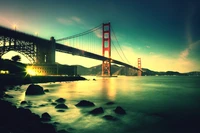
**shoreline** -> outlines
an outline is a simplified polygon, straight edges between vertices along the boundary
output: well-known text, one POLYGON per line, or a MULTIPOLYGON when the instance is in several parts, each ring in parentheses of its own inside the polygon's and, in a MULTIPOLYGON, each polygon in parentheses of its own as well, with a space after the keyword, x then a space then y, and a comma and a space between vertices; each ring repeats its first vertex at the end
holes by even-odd
POLYGON ((22 85, 27 84, 40 83, 57 82, 72 81, 87 80, 86 78, 79 76, 31 76, 25 75, 27 76, 17 75, 0 75, 0 84, 5 85, 22 85))

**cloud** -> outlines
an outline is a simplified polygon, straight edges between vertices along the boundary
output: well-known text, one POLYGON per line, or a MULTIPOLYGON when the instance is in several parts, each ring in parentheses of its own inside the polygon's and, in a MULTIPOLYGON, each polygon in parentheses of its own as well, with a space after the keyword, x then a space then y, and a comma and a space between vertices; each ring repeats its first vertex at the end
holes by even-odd
POLYGON ((61 23, 61 24, 70 25, 72 24, 72 20, 67 19, 63 18, 57 18, 57 21, 61 23))
POLYGON ((101 30, 97 30, 95 32, 94 30, 94 34, 99 38, 102 38, 102 31, 101 30))
POLYGON ((75 16, 74 15, 71 19, 76 22, 79 23, 81 22, 81 19, 75 16))
POLYGON ((57 20, 58 22, 65 25, 71 25, 75 23, 81 23, 82 22, 81 19, 75 16, 71 16, 73 17, 65 18, 61 18, 63 17, 57 18, 57 20))
MULTIPOLYGON (((122 49, 124 52, 129 61, 133 66, 137 67, 137 59, 140 58, 141 58, 142 68, 147 68, 151 70, 158 71, 174 71, 183 72, 187 72, 195 70, 199 70, 199 68, 196 62, 192 60, 181 58, 180 57, 174 58, 168 56, 164 56, 164 55, 151 52, 146 54, 147 53, 142 53, 142 52, 137 50, 136 48, 134 51, 134 48, 123 46, 122 49)), ((113 58, 119 56, 115 53, 112 53, 112 56, 113 58)), ((120 60, 122 59, 118 58, 116 59, 120 60)))
POLYGON ((151 46, 147 46, 145 47, 149 49, 150 47, 151 46))
POLYGON ((192 50, 194 50, 197 45, 200 45, 200 40, 197 41, 193 43, 191 43, 184 49, 186 50, 183 50, 180 54, 180 58, 185 59, 186 59, 192 50))

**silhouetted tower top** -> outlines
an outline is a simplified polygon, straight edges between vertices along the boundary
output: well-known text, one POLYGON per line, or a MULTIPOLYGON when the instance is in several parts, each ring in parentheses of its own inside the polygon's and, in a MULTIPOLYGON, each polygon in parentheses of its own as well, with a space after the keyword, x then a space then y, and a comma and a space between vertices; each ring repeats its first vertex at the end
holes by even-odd
POLYGON ((141 69, 142 71, 141 64, 141 58, 138 58, 138 70, 139 68, 138 72, 138 76, 142 76, 142 72, 141 69))

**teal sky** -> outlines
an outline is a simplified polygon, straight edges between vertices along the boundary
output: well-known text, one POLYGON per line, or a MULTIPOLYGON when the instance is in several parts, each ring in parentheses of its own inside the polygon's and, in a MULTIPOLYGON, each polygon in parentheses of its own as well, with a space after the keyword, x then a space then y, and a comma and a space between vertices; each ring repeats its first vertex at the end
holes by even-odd
MULTIPOLYGON (((137 65, 137 58, 142 58, 142 67, 160 71, 165 71, 170 70, 183 72, 194 71, 200 71, 200 7, 200 1, 196 0, 126 0, 58 0, 60 1, 52 0, 5 0, 7 1, 0 0, 0 25, 11 28, 16 24, 17 30, 31 34, 35 34, 37 32, 38 36, 48 39, 53 36, 57 39, 77 34, 92 28, 104 22, 111 22, 112 27, 125 54, 130 62, 135 66, 137 65)), ((81 65, 91 66, 101 63, 90 59, 85 60, 82 65, 80 61, 81 65)), ((64 56, 71 59, 71 55, 65 55, 57 53, 56 61, 59 62, 72 64, 76 62, 63 62, 60 57, 64 56)), ((72 57, 78 59, 78 57, 72 57)))

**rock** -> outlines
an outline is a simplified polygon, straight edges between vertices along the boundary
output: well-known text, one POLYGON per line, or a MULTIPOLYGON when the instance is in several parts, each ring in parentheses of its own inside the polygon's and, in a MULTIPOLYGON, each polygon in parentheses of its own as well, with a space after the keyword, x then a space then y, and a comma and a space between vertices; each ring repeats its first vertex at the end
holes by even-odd
POLYGON ((19 122, 23 123, 30 120, 31 119, 32 119, 33 114, 32 113, 29 109, 21 108, 21 107, 17 109, 17 112, 18 116, 16 117, 21 116, 19 122))
POLYGON ((102 117, 107 120, 114 121, 118 120, 118 119, 110 115, 106 115, 102 117))
POLYGON ((126 112, 122 107, 119 106, 118 105, 114 111, 115 113, 123 115, 127 113, 126 112))
POLYGON ((65 110, 63 110, 59 109, 59 110, 56 111, 58 112, 65 112, 65 110))
POLYGON ((70 133, 68 131, 64 130, 61 130, 57 131, 57 133, 70 133))
POLYGON ((55 101, 59 103, 64 103, 66 100, 64 98, 60 98, 55 101))
POLYGON ((51 102, 52 102, 52 99, 49 99, 46 101, 51 102))
POLYGON ((49 90, 47 89, 45 89, 44 92, 49 92, 49 90))
POLYGON ((43 121, 50 121, 51 120, 51 116, 46 112, 42 114, 41 119, 43 121))
POLYGON ((83 100, 81 101, 77 104, 74 106, 83 107, 91 107, 95 106, 94 103, 86 100, 83 100))
POLYGON ((20 104, 23 105, 28 103, 26 101, 22 101, 20 104))
POLYGON ((25 133, 56 133, 55 127, 52 124, 48 124, 41 122, 40 116, 33 113, 28 109, 20 108, 16 108, 16 106, 13 106, 10 102, 4 101, 0 99, 0 103, 1 107, 0 112, 0 132, 3 133, 25 133))
POLYGON ((56 133, 56 131, 55 127, 51 124, 46 123, 42 123, 40 131, 37 132, 44 133, 56 133))
POLYGON ((32 84, 30 85, 29 86, 27 89, 25 94, 28 95, 40 95, 45 94, 43 89, 44 88, 38 85, 34 85, 32 84))
POLYGON ((112 102, 107 102, 106 105, 111 105, 115 104, 115 103, 111 101, 112 102))
POLYGON ((54 106, 58 104, 54 102, 52 102, 52 103, 50 104, 54 106))
POLYGON ((69 109, 67 108, 69 107, 64 104, 59 104, 54 108, 63 109, 69 109))
POLYGON ((96 115, 104 113, 104 111, 102 107, 98 107, 100 108, 96 108, 89 112, 91 114, 96 115))
POLYGON ((48 104, 42 104, 40 105, 38 106, 40 107, 44 107, 48 104))
POLYGON ((56 125, 61 124, 59 122, 55 122, 52 124, 56 125))

